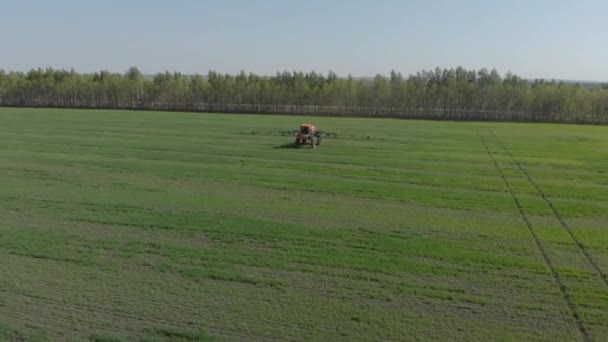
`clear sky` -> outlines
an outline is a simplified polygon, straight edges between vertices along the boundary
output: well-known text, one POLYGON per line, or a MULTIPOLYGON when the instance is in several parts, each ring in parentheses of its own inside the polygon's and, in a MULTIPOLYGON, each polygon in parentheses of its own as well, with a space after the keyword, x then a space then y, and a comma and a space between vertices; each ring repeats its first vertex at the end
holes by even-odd
POLYGON ((511 71, 524 77, 608 81, 608 0, 326 0, 44 0, 0 0, 0 68, 7 70, 27 70, 34 67, 74 68, 82 73, 104 69, 121 72, 134 65, 149 74, 167 70, 188 73, 206 73, 211 69, 232 74, 242 70, 263 74, 273 74, 278 70, 327 71, 332 70, 340 75, 371 76, 396 70, 406 75, 424 69, 439 67, 496 68, 502 73, 511 71))

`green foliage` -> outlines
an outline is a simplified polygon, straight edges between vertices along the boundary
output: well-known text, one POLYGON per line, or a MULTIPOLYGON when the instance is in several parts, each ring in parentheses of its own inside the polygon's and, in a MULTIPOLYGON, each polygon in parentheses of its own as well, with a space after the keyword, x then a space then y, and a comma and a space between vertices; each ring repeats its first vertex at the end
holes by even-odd
POLYGON ((0 106, 27 106, 146 109, 224 112, 275 113, 297 113, 465 120, 527 121, 608 124, 608 91, 605 86, 585 88, 577 84, 568 84, 542 80, 530 82, 510 73, 502 76, 495 70, 437 69, 430 71, 422 71, 408 77, 392 71, 389 78, 378 74, 372 79, 339 78, 333 71, 325 75, 314 72, 283 72, 269 78, 241 72, 236 76, 210 71, 205 78, 200 75, 188 76, 178 73, 161 73, 147 80, 136 67, 132 67, 124 75, 105 71, 92 74, 78 74, 74 70, 34 69, 26 73, 12 72, 0 72, 0 106))

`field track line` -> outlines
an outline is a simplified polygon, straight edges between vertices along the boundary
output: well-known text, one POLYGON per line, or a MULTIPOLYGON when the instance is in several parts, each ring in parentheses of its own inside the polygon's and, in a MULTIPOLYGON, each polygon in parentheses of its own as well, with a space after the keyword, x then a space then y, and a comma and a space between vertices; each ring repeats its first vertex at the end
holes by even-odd
POLYGON ((608 278, 602 271, 599 266, 582 243, 575 236, 570 228, 546 195, 528 173, 514 157, 498 137, 497 137, 491 129, 490 132, 495 139, 500 145, 505 152, 517 166, 537 192, 550 208, 562 227, 568 234, 585 257, 589 263, 599 276, 605 286, 608 288, 608 278))
POLYGON ((546 265, 549 269, 554 280, 561 292, 563 298, 566 303, 578 329, 583 338, 584 341, 591 341, 590 337, 583 325, 575 305, 572 301, 569 293, 561 278, 554 267, 550 259, 533 228, 513 190, 502 169, 490 151, 483 136, 478 131, 477 133, 488 155, 493 162, 508 190, 515 204, 533 239, 536 246, 543 258, 546 265))

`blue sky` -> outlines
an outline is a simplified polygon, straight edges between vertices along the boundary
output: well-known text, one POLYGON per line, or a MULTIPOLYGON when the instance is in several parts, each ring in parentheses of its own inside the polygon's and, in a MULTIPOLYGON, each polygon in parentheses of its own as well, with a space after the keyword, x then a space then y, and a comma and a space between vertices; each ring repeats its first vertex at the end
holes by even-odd
POLYGON ((36 67, 74 68, 78 71, 89 72, 104 69, 121 72, 134 64, 147 74, 166 70, 205 74, 209 69, 233 73, 243 70, 272 75, 278 70, 333 71, 341 75, 370 76, 395 70, 408 74, 425 68, 464 66, 468 68, 494 67, 503 73, 509 70, 524 77, 608 81, 608 1, 604 0, 425 0, 173 0, 119 0, 90 1, 86 0, 18 1, 0 0, 0 68, 8 70, 25 70, 36 67))

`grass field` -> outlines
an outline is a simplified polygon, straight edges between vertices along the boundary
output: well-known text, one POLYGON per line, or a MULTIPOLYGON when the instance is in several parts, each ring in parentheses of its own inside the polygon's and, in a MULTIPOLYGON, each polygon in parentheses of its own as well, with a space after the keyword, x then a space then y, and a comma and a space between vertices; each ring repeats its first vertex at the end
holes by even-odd
POLYGON ((608 340, 608 127, 493 123, 468 123, 271 116, 25 109, 0 109, 0 340, 208 340, 397 340, 430 339, 453 340, 608 340), (324 140, 320 148, 289 148, 292 138, 273 134, 309 120, 340 137, 324 140))

